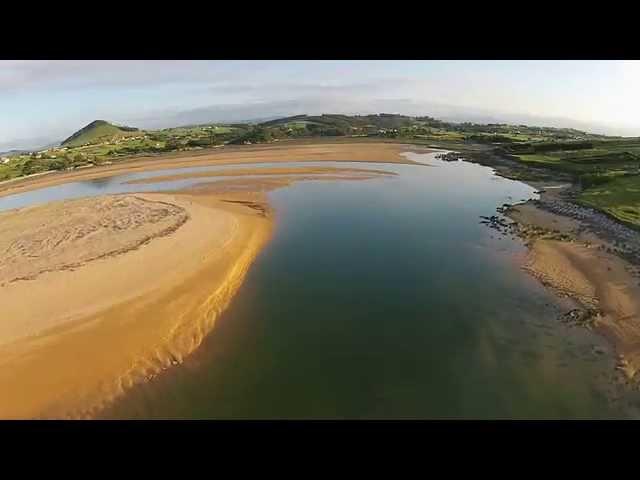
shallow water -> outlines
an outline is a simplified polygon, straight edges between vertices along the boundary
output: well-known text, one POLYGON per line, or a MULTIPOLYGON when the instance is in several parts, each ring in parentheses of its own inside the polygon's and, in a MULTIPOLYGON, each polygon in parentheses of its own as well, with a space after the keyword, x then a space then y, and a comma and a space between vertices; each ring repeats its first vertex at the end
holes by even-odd
MULTIPOLYGON (((601 341, 586 331, 570 330, 556 320, 559 302, 519 268, 518 258, 526 252, 520 240, 503 237, 479 223, 479 215, 493 215, 498 205, 535 197, 532 187, 495 176, 489 168, 463 162, 440 162, 431 154, 407 154, 432 166, 335 163, 339 166, 392 170, 399 176, 365 181, 304 182, 270 193, 278 224, 273 239, 258 257, 234 301, 200 349, 187 360, 150 383, 135 388, 106 412, 106 417, 163 418, 615 418, 624 414, 605 399, 600 380, 610 373, 611 363, 592 353, 591 346, 601 341)), ((0 199, 0 209, 77 196, 177 188, 204 182, 203 178, 149 185, 121 185, 124 180, 189 171, 182 169, 62 185, 0 199)))
MULTIPOLYGON (((112 194, 159 191, 178 190, 209 182, 232 180, 238 178, 249 179, 266 177, 260 174, 212 178, 205 177, 181 179, 158 182, 147 184, 128 184, 128 182, 135 180, 182 174, 215 171, 224 171, 249 168, 259 170, 275 167, 279 168, 290 167, 349 167, 361 169, 381 169, 381 165, 377 163, 331 162, 285 162, 250 164, 240 164, 212 166, 173 168, 153 171, 132 173, 61 184, 21 193, 0 197, 0 211, 29 206, 53 201, 112 194)), ((287 176, 295 177, 297 174, 288 174, 287 176)), ((275 178, 272 174, 267 178, 275 178)))

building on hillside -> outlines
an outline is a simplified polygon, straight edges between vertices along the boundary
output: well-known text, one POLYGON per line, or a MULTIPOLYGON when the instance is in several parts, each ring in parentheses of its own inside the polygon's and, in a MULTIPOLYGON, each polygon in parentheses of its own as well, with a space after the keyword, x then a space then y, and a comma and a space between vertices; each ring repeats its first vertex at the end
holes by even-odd
POLYGON ((2 157, 1 156, 0 161, 2 164, 6 164, 11 160, 7 157, 2 157))

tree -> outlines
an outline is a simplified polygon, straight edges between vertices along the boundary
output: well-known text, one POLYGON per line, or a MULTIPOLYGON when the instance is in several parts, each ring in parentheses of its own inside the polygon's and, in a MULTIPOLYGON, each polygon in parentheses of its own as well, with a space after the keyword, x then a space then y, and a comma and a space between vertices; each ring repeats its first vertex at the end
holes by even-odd
POLYGON ((165 149, 166 151, 170 151, 177 150, 180 146, 179 142, 174 138, 170 138, 166 141, 165 145, 165 149))
POLYGON ((52 170, 64 170, 67 166, 64 160, 62 159, 58 159, 60 160, 53 160, 53 161, 49 163, 49 168, 52 170))
POLYGON ((41 162, 33 158, 28 159, 23 165, 21 169, 23 175, 29 175, 45 171, 47 170, 47 167, 41 162))

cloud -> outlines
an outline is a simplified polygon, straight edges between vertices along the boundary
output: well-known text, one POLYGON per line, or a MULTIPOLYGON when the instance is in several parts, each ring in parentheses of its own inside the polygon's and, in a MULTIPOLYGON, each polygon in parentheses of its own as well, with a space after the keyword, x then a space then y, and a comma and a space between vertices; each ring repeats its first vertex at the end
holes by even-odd
POLYGON ((11 141, 4 141, 0 142, 0 152, 6 152, 14 149, 33 150, 37 150, 58 143, 61 139, 51 136, 53 137, 41 137, 25 139, 19 139, 11 141))
POLYGON ((138 60, 112 60, 36 61, 12 61, 2 60, 0 64, 0 93, 18 90, 26 90, 77 87, 105 87, 109 86, 128 87, 155 85, 166 83, 178 83, 190 78, 204 81, 235 76, 232 65, 215 62, 196 61, 138 60))
POLYGON ((640 99, 637 83, 640 78, 640 62, 607 64, 589 63, 566 66, 563 62, 550 65, 507 62, 444 62, 198 61, 15 61, 0 61, 0 103, 4 102, 4 117, 0 122, 3 145, 11 138, 26 138, 31 131, 40 136, 74 131, 96 117, 147 128, 156 128, 192 123, 229 122, 306 113, 401 113, 411 115, 429 115, 453 121, 536 123, 542 126, 569 126, 599 132, 630 135, 640 135, 640 129, 618 127, 614 125, 638 125, 636 112, 640 99), (591 79, 591 90, 584 88, 586 79, 591 79), (595 94, 604 90, 604 84, 609 85, 605 95, 595 94), (578 119, 561 118, 565 113, 578 119))
MULTIPOLYGON (((540 116, 467 107, 403 98, 370 99, 346 95, 341 93, 333 95, 308 95, 294 99, 262 100, 212 105, 189 109, 158 109, 142 115, 107 119, 120 123, 147 129, 154 129, 193 124, 256 121, 302 114, 316 115, 324 113, 355 114, 393 113, 417 116, 427 115, 449 121, 460 122, 467 121, 479 123, 506 123, 579 129, 595 133, 626 136, 640 136, 640 128, 623 128, 559 117, 540 116)), ((49 144, 62 138, 43 137, 38 139, 20 140, 0 142, 0 152, 15 148, 34 148, 49 144)), ((72 131, 84 125, 77 125, 69 131, 72 131)))
POLYGON ((426 101, 420 101, 409 98, 367 99, 339 95, 329 96, 303 96, 294 100, 259 101, 233 104, 214 105, 193 109, 174 111, 157 111, 148 116, 132 119, 134 124, 147 128, 163 128, 171 126, 215 122, 237 122, 304 114, 315 115, 325 113, 356 114, 393 113, 415 116, 427 115, 449 121, 459 122, 528 124, 529 125, 580 129, 596 133, 631 136, 640 135, 640 128, 613 127, 593 122, 585 122, 569 118, 533 115, 476 108, 472 108, 426 101))
POLYGON ((233 94, 238 93, 254 95, 267 98, 277 95, 284 95, 290 98, 299 95, 359 95, 370 94, 395 89, 417 84, 417 81, 404 78, 390 78, 386 77, 362 82, 348 82, 344 83, 339 81, 328 82, 320 80, 316 82, 246 82, 242 81, 236 82, 219 82, 205 86, 206 91, 217 94, 233 94))

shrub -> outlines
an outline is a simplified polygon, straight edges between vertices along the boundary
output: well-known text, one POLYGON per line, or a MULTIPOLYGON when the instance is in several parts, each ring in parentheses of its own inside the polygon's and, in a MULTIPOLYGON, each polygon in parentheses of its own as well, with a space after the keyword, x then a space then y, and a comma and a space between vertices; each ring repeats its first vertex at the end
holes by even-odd
POLYGON ((591 173, 587 174, 580 175, 580 180, 582 187, 586 189, 605 184, 609 182, 615 178, 615 176, 611 175, 596 173, 591 173))

